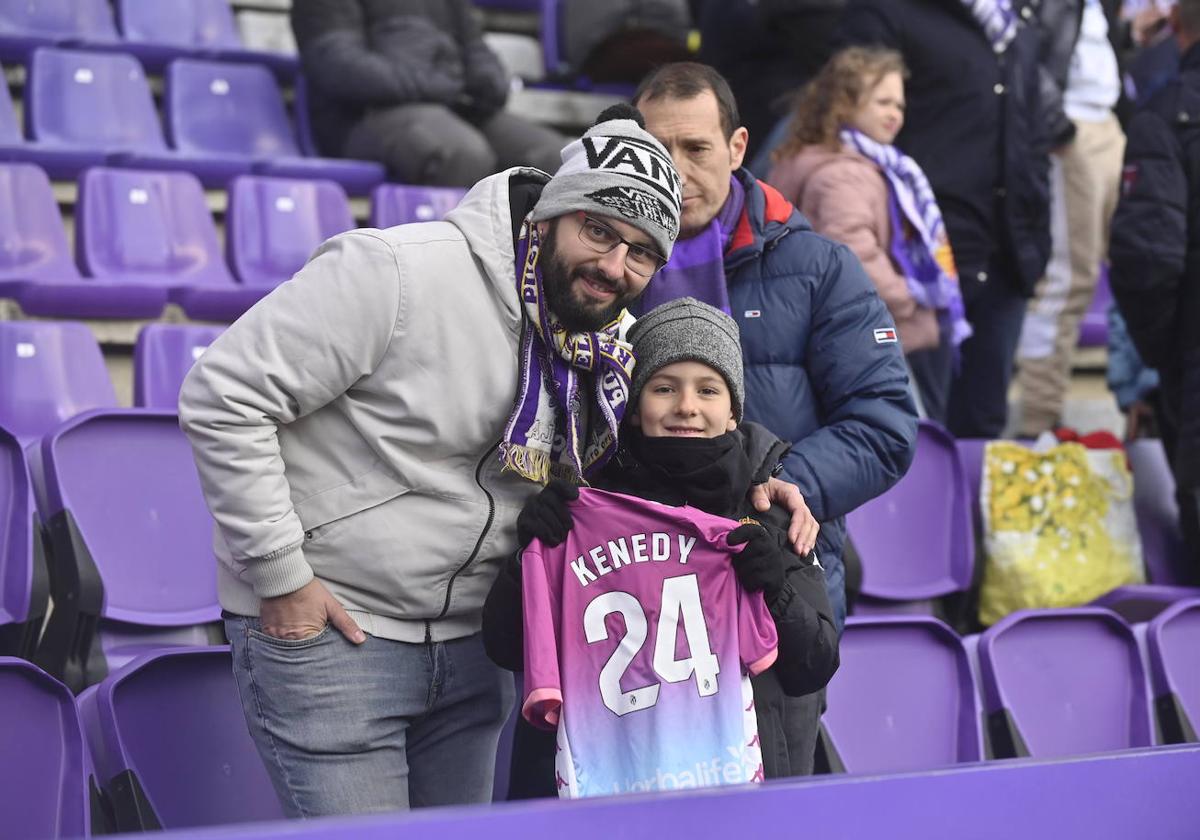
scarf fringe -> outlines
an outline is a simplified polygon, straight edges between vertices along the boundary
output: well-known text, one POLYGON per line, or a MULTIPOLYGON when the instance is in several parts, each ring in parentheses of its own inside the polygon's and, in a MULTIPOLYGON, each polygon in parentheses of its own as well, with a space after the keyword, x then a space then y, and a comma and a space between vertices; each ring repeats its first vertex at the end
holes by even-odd
POLYGON ((500 446, 500 456, 502 463, 502 472, 512 471, 527 479, 544 485, 552 479, 561 479, 577 484, 587 484, 571 464, 559 461, 553 461, 549 452, 507 442, 500 446))

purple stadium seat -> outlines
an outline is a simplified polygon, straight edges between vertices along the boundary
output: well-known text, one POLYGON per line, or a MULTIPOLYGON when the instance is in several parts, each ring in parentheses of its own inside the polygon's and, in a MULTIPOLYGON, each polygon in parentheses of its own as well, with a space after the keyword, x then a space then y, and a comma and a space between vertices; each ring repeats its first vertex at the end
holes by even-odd
POLYGON ((1134 505, 1143 548, 1143 556, 1149 581, 1154 584, 1175 585, 1200 585, 1200 571, 1191 561, 1183 544, 1180 530, 1174 478, 1161 441, 1156 439, 1140 439, 1126 443, 1126 449, 1134 478, 1134 505))
POLYGON ((1148 624, 1146 636, 1150 678, 1161 728, 1165 743, 1193 742, 1200 741, 1200 664, 1200 598, 1177 603, 1165 610, 1148 624))
POLYGON ((226 222, 228 263, 245 286, 271 288, 291 278, 304 264, 320 244, 332 236, 356 227, 345 191, 335 182, 324 180, 307 180, 254 176, 237 178, 230 186, 226 222))
POLYGON ((108 164, 147 169, 187 170, 208 184, 221 187, 232 176, 249 171, 248 162, 174 152, 167 146, 148 82, 138 61, 126 53, 53 49, 38 49, 31 58, 25 123, 31 142, 2 152, 11 158, 29 160, 43 166, 53 179, 73 178, 86 167, 108 164))
POLYGON ((219 615, 211 546, 212 522, 201 494, 190 447, 179 428, 176 413, 144 409, 115 409, 86 412, 47 435, 42 444, 47 500, 47 524, 52 546, 52 609, 38 650, 39 662, 75 690, 95 682, 141 653, 166 646, 208 644, 222 639, 217 622, 219 615))
POLYGON ((834 752, 824 758, 832 767, 855 773, 893 772, 935 768, 983 759, 979 706, 969 663, 962 641, 948 626, 930 616, 848 618, 841 644, 841 665, 828 687, 828 709, 823 718, 824 735, 820 749, 834 752))
POLYGON ((87 836, 90 828, 88 792, 89 764, 74 699, 67 688, 30 663, 19 659, 0 656, 0 794, 3 798, 3 835, 12 838, 59 838, 87 836))
POLYGON ((402 224, 440 220, 459 203, 467 191, 461 188, 401 185, 389 183, 377 186, 371 193, 371 227, 384 228, 402 224))
POLYGON ((198 179, 189 173, 93 168, 81 178, 76 213, 78 263, 92 276, 118 282, 147 284, 169 289, 168 298, 182 307, 189 317, 201 320, 233 321, 268 291, 264 289, 248 288, 236 283, 222 259, 215 226, 198 179))
POLYGON ((969 588, 974 564, 974 544, 967 479, 953 436, 936 424, 923 421, 919 427, 916 454, 908 473, 887 492, 847 515, 847 529, 863 562, 862 594, 866 598, 887 602, 918 601, 935 598, 969 588))
POLYGON ((66 420, 88 409, 115 407, 118 402, 98 344, 91 331, 83 324, 30 321, 1 321, 0 326, 0 426, 18 439, 24 448, 66 420))
MULTIPOLYGON (((0 161, 15 161, 36 163, 52 171, 63 171, 73 173, 81 165, 80 160, 97 162, 103 159, 103 154, 95 150, 83 152, 77 149, 47 147, 26 143, 13 105, 10 93, 5 83, 0 91, 0 161)), ((31 86, 26 86, 26 109, 32 99, 31 86)))
POLYGON ((1106 608, 1115 612, 1131 624, 1149 621, 1167 608, 1180 601, 1200 598, 1200 587, 1189 587, 1147 584, 1135 584, 1118 587, 1092 601, 1089 606, 1106 608))
POLYGON ((80 713, 99 776, 111 802, 117 831, 139 831, 220 825, 282 818, 281 808, 246 725, 234 680, 228 646, 155 651, 141 656, 79 696, 80 713))
POLYGON ((1045 759, 1153 745, 1144 669, 1133 632, 1119 616, 1105 609, 1085 607, 1071 609, 1022 611, 1006 617, 980 636, 978 650, 982 690, 993 751, 998 758, 1028 755, 1045 759))
POLYGON ((46 613, 49 590, 48 574, 30 474, 23 448, 16 437, 0 428, 0 654, 32 659, 37 639, 46 613))
POLYGON ((324 178, 336 181, 352 194, 364 194, 384 179, 384 168, 375 162, 303 157, 287 115, 278 86, 268 70, 259 65, 179 59, 170 63, 166 72, 166 102, 168 133, 174 148, 187 154, 226 158, 233 161, 249 161, 255 174, 300 178, 324 178))
POLYGON ((31 51, 40 46, 69 45, 83 45, 110 46, 118 40, 108 0, 0 0, 0 59, 24 60, 31 51))
POLYGON ((184 378, 191 367, 203 352, 223 331, 223 327, 167 324, 148 324, 140 330, 134 350, 134 406, 170 410, 177 410, 179 391, 184 378))
POLYGON ((1080 323, 1080 333, 1078 343, 1079 347, 1106 347, 1108 342, 1108 310, 1113 300, 1109 284, 1107 264, 1102 263, 1097 285, 1093 298, 1080 323))
POLYGON ((71 258, 58 206, 45 171, 31 164, 0 164, 0 242, 0 296, 16 300, 26 315, 66 318, 157 318, 167 302, 166 290, 83 278, 71 258))
POLYGON ((264 64, 283 78, 295 77, 298 67, 297 56, 251 50, 244 47, 228 0, 116 0, 117 19, 124 37, 126 48, 133 53, 152 71, 161 71, 169 61, 181 57, 211 58, 264 64))

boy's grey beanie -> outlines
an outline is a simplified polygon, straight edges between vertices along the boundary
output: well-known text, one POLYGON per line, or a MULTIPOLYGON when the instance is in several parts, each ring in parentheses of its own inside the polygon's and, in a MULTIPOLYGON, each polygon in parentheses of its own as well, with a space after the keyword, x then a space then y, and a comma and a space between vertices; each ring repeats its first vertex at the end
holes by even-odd
POLYGON ((658 306, 637 320, 627 333, 636 360, 629 404, 636 408, 643 387, 649 378, 660 369, 675 362, 691 360, 701 362, 717 370, 725 379, 730 389, 735 419, 741 421, 744 399, 743 360, 738 327, 735 321, 724 312, 694 298, 684 297, 658 306))
POLYGON ((667 150, 645 130, 642 115, 631 106, 622 104, 607 108, 585 134, 562 149, 560 168, 544 188, 530 218, 535 222, 565 215, 579 210, 627 222, 649 236, 664 259, 669 258, 679 229, 682 200, 681 180, 667 150))

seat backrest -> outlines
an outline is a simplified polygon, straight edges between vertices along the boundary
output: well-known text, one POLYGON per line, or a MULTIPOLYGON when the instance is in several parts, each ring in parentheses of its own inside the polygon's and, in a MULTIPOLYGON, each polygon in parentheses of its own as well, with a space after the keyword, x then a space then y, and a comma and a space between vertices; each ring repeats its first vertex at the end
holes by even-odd
POLYGON ((42 446, 49 519, 69 514, 87 557, 76 559, 77 564, 90 561, 99 574, 104 594, 102 618, 151 627, 177 627, 215 621, 219 618, 211 544, 213 523, 202 494, 190 447, 173 412, 138 409, 115 409, 85 413, 46 437, 42 446))
POLYGON ((254 64, 178 59, 168 65, 166 76, 166 103, 168 134, 174 148, 183 152, 245 155, 254 157, 299 156, 300 152, 275 79, 267 68, 254 64))
POLYGON ((61 146, 98 148, 108 151, 165 151, 166 146, 148 82, 140 63, 130 55, 64 49, 42 48, 34 51, 30 61, 25 114, 27 135, 40 143, 61 146))
POLYGON ((149 324, 140 330, 134 350, 134 402, 136 406, 169 410, 177 410, 179 390, 188 371, 203 352, 223 331, 224 327, 168 324, 149 324))
POLYGON ((1152 745, 1152 737, 1144 669, 1133 632, 1121 618, 1107 609, 1085 608, 1022 611, 1006 617, 980 636, 978 650, 982 691, 994 748, 999 758, 1013 754, 1049 758, 1152 745), (1011 745, 1004 745, 1004 738, 1011 737, 1011 745))
POLYGON ((388 183, 375 187, 371 194, 371 227, 384 228, 408 223, 440 220, 459 203, 466 192, 465 188, 413 186, 388 183))
POLYGON ((91 733, 91 742, 99 744, 96 759, 101 778, 108 782, 117 777, 123 784, 109 787, 120 831, 148 827, 130 823, 132 787, 143 793, 160 827, 174 829, 282 818, 282 810, 247 728, 234 679, 228 646, 171 650, 146 654, 98 685, 94 698, 95 712, 88 721, 100 731, 91 733))
POLYGON ((288 279, 303 266, 319 245, 332 236, 356 226, 345 191, 335 182, 324 180, 306 180, 243 175, 230 184, 226 223, 228 260, 238 278, 247 286, 272 287, 288 279))
POLYGON ((41 36, 60 40, 81 39, 99 42, 109 42, 117 40, 117 34, 108 0, 9 0, 0 0, 0 33, 15 35, 41 36))
POLYGON ((79 274, 71 255, 58 205, 49 178, 39 166, 22 163, 0 163, 0 280, 79 280, 79 274))
POLYGON ((240 48, 241 42, 229 0, 116 0, 117 19, 126 41, 198 48, 240 48))
POLYGON ((1177 733, 1179 741, 1189 737, 1194 740, 1200 729, 1200 598, 1176 603, 1162 612, 1147 625, 1146 640, 1152 688, 1160 711, 1160 719, 1164 711, 1182 718, 1175 723, 1182 731, 1177 733))
POLYGON ((895 600, 912 600, 932 598, 969 588, 974 562, 974 541, 966 476, 953 438, 941 427, 923 420, 919 426, 915 459, 905 476, 884 494, 864 504, 847 516, 847 528, 863 564, 862 593, 871 597, 895 600))
POLYGON ((2 84, 0 88, 0 144, 7 145, 18 145, 24 142, 9 89, 7 84, 2 84))
POLYGON ((85 272, 95 277, 176 285, 228 285, 233 282, 221 254, 216 228, 199 181, 191 173, 124 170, 99 167, 87 170, 80 179, 80 190, 76 208, 76 246, 78 261, 85 272))
POLYGON ((6 805, 4 809, 4 833, 6 837, 51 838, 84 836, 89 827, 86 780, 87 764, 83 739, 73 697, 67 688, 27 661, 0 656, 0 764, 0 786, 6 805))
POLYGON ((0 326, 0 426, 14 435, 26 446, 64 421, 88 409, 117 406, 117 399, 98 344, 90 329, 83 324, 30 321, 1 321, 0 326))
POLYGON ((856 773, 888 772, 934 768, 982 759, 979 706, 969 662, 961 640, 948 626, 928 616, 848 618, 841 644, 841 665, 828 687, 828 709, 822 719, 847 770, 856 773))
POLYGON ((40 544, 32 486, 27 462, 23 448, 16 437, 0 428, 0 655, 31 656, 38 628, 30 625, 45 615, 48 582, 42 553, 37 550, 40 544))

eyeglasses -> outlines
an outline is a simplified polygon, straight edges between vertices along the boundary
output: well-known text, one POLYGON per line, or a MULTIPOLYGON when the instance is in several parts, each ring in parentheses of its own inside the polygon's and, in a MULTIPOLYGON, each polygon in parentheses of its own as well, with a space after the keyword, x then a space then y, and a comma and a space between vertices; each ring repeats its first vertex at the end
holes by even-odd
POLYGON ((583 213, 579 213, 580 227, 578 234, 580 241, 596 253, 605 254, 610 252, 620 244, 624 244, 628 248, 625 259, 625 267, 642 277, 651 277, 666 263, 666 259, 655 251, 643 245, 637 244, 623 238, 610 226, 583 213))

